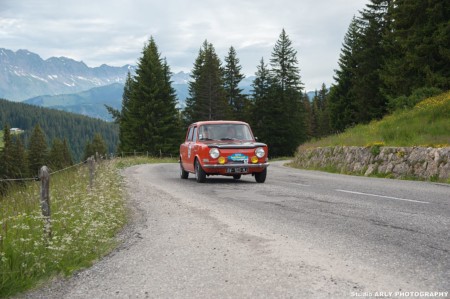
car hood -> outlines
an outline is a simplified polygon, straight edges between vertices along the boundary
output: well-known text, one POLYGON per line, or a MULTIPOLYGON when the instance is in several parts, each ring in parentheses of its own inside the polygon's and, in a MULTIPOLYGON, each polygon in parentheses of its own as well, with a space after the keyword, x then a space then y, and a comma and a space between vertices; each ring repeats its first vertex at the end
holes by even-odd
POLYGON ((248 149, 267 146, 266 144, 258 142, 244 141, 209 141, 204 143, 210 148, 233 149, 248 149))

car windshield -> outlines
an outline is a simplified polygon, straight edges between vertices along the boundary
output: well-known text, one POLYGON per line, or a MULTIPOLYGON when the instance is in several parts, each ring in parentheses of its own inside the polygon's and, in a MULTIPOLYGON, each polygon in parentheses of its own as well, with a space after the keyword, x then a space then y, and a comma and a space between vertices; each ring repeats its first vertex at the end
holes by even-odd
POLYGON ((213 124, 207 125, 200 126, 199 131, 199 139, 202 140, 253 140, 252 135, 247 125, 241 124, 213 124))

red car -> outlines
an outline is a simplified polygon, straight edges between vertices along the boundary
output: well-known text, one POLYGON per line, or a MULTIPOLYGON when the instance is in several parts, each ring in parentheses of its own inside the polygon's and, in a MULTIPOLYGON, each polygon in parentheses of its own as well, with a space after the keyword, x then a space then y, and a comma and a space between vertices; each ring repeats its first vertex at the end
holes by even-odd
POLYGON ((236 180, 241 178, 241 175, 253 175, 257 183, 264 183, 266 179, 268 163, 268 148, 266 144, 257 142, 248 124, 244 122, 234 121, 202 121, 190 125, 187 131, 185 142, 180 147, 180 175, 182 179, 187 179, 190 173, 194 173, 197 182, 202 183, 206 181, 206 177, 212 175, 218 175, 231 176, 236 180))

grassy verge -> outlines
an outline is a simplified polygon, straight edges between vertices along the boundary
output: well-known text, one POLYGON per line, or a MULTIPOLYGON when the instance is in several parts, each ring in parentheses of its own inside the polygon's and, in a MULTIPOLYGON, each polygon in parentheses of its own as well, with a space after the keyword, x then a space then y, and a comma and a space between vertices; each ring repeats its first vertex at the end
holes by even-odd
POLYGON ((370 146, 374 144, 378 144, 384 146, 410 146, 441 147, 450 146, 450 123, 449 119, 450 111, 450 91, 437 96, 429 98, 417 104, 413 109, 404 111, 399 111, 378 121, 374 121, 367 125, 359 125, 347 130, 341 134, 331 136, 304 144, 300 148, 309 148, 333 146, 370 146))
MULTIPOLYGON (((450 111, 450 91, 437 96, 426 99, 418 104, 412 109, 399 111, 378 121, 374 121, 366 125, 359 125, 347 130, 341 134, 331 136, 301 145, 297 154, 290 166, 298 168, 306 168, 302 161, 302 154, 308 150, 320 147, 352 146, 369 147, 373 156, 380 154, 381 147, 387 146, 398 147, 433 147, 437 148, 446 147, 450 147, 450 123, 449 119, 450 111)), ((337 168, 334 164, 320 167, 307 166, 312 170, 343 173, 341 167, 337 168)), ((389 172, 383 174, 375 172, 369 176, 382 177, 391 177, 394 175, 389 172)), ((399 178, 420 180, 420 178, 409 176, 404 176, 399 178)), ((365 170, 360 173, 350 173, 354 175, 364 175, 365 170)), ((435 181, 439 180, 435 177, 432 177, 428 180, 435 181)), ((450 183, 450 178, 443 182, 450 183)), ((312 156, 307 157, 308 161, 312 156)))
POLYGON ((89 189, 89 172, 86 166, 82 166, 51 176, 50 189, 52 236, 49 240, 44 233, 44 223, 41 215, 40 204, 40 182, 35 182, 20 186, 13 187, 5 197, 0 197, 0 297, 6 297, 31 288, 57 275, 71 275, 74 271, 90 266, 96 260, 108 253, 117 245, 115 235, 126 223, 127 212, 123 194, 122 178, 118 174, 118 169, 137 164, 162 162, 160 159, 142 158, 137 157, 106 161, 97 166, 93 189, 89 189))
MULTIPOLYGON (((269 156, 269 161, 271 162, 282 161, 289 160, 293 160, 294 158, 295 157, 290 157, 284 156, 286 157, 282 157, 270 158, 269 156)), ((270 153, 270 148, 269 151, 270 153)))
POLYGON ((158 158, 141 156, 138 156, 134 157, 127 157, 119 159, 116 162, 116 166, 119 168, 126 168, 135 165, 143 164, 158 163, 174 163, 178 161, 177 159, 173 158, 158 158))

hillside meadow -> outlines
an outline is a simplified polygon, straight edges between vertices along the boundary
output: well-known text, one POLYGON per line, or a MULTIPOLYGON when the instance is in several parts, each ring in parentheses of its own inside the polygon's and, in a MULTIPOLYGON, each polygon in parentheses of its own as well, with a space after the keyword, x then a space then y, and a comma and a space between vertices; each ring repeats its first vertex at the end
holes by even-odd
POLYGON ((420 102, 413 108, 409 110, 400 110, 379 120, 373 121, 368 124, 353 127, 340 134, 333 135, 319 140, 315 140, 301 145, 299 149, 308 149, 317 147, 340 146, 358 146, 367 147, 375 145, 382 146, 402 146, 411 147, 415 146, 432 147, 446 147, 450 146, 450 92, 446 92, 434 97, 428 98, 420 102))

